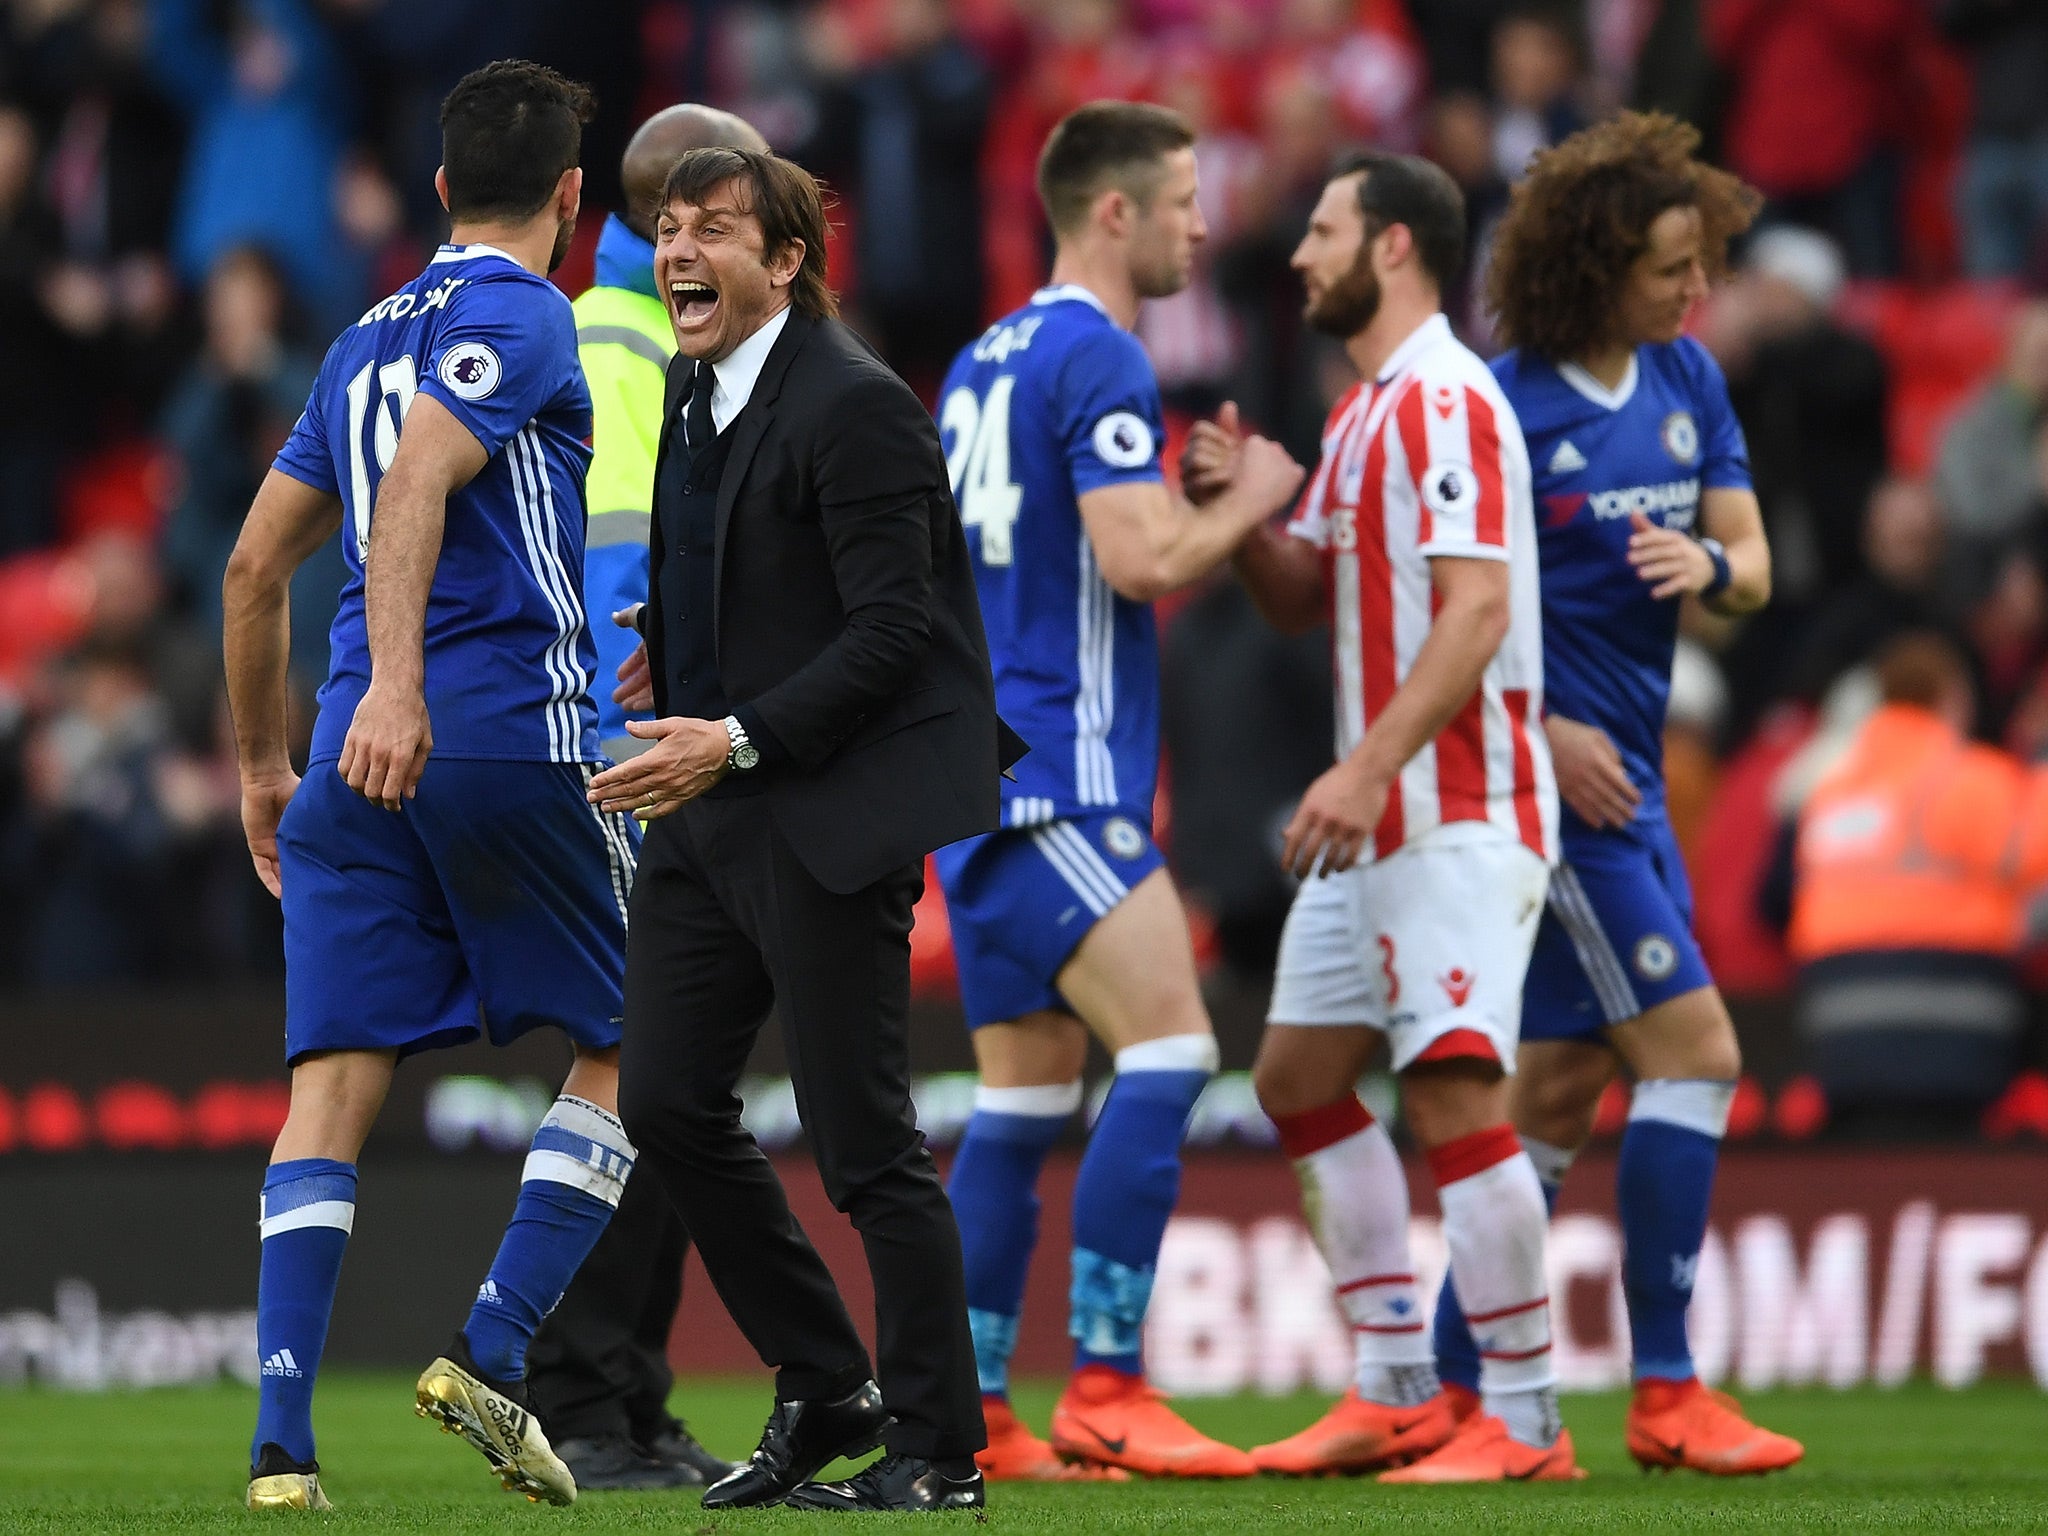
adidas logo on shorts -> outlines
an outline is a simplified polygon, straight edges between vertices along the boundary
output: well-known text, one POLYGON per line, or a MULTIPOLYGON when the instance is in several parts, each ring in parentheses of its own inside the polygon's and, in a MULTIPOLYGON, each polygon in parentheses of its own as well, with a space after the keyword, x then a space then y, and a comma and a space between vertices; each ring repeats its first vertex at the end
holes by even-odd
POLYGON ((477 1295, 477 1299, 480 1304, 503 1305, 503 1299, 492 1280, 486 1279, 479 1288, 477 1295))

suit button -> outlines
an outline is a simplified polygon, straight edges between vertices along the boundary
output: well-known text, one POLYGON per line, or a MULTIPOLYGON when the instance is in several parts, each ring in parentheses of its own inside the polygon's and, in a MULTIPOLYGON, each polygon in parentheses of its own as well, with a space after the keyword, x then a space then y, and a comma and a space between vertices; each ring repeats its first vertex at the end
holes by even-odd
POLYGON ((687 496, 695 494, 695 486, 686 484, 682 489, 682 494, 687 496))

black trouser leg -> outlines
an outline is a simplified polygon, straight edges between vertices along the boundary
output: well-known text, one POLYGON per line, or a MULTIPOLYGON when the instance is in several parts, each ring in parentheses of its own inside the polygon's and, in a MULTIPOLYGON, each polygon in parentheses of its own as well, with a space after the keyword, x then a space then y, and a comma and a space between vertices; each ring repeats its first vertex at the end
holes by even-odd
POLYGON ((743 1124, 736 1088, 772 994, 758 948, 714 889, 714 869, 735 879, 753 879, 745 840, 716 836, 728 821, 766 823, 766 808, 744 802, 699 803, 655 823, 644 846, 632 894, 621 1067, 621 1115, 640 1155, 635 1174, 651 1170, 683 1217, 721 1300, 763 1361, 777 1371, 777 1395, 787 1400, 839 1396, 869 1377, 872 1367, 830 1275, 794 1217, 773 1168, 743 1124))
POLYGON ((771 825, 762 861, 773 876, 771 897, 759 909, 761 948, 777 995, 799 1108, 828 1194, 861 1234, 875 1292, 879 1381, 893 1420, 887 1443, 894 1452, 927 1457, 968 1456, 986 1443, 965 1295, 961 1246, 953 1212, 916 1122, 910 1091, 908 1028, 910 915, 923 886, 922 865, 911 865, 850 896, 820 887, 771 825))
POLYGON ((682 1264, 689 1247, 688 1234, 656 1176, 636 1173, 628 1182, 615 1215, 529 1348, 527 1381, 543 1423, 554 1440, 627 1438, 645 1442, 663 1427, 672 1379, 666 1356, 668 1334, 680 1300, 682 1264))

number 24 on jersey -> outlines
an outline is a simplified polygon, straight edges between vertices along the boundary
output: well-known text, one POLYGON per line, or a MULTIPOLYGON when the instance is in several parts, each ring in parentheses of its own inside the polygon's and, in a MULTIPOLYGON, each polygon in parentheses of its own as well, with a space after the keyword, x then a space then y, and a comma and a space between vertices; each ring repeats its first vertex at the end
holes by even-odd
POLYGON ((947 465, 963 526, 979 530, 982 562, 988 566, 1009 566, 1013 559, 1013 528, 1021 508, 1023 489, 1012 477, 1010 446, 1010 407, 1015 378, 1004 373, 993 380, 983 401, 970 388, 956 388, 944 401, 940 417, 941 435, 948 440, 947 465))

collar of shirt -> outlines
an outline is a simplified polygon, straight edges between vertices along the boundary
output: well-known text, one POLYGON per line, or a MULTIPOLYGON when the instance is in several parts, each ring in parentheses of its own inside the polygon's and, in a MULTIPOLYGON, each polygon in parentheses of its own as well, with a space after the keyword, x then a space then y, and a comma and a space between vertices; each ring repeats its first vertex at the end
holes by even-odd
POLYGON ((594 281, 596 286, 623 289, 659 299, 653 273, 654 245, 636 233, 615 214, 608 215, 601 232, 594 259, 594 281))
POLYGON ((774 344, 784 328, 791 311, 786 306, 737 346, 724 360, 713 364, 714 386, 711 402, 714 430, 722 434, 748 402, 774 344))
POLYGON ((1035 307, 1070 301, 1084 303, 1099 312, 1114 325, 1119 324, 1108 310, 1104 302, 1092 291, 1078 284, 1068 283, 1046 286, 1034 292, 1030 301, 1035 307))
POLYGON ((463 245, 445 243, 440 246, 430 265, 456 261, 464 261, 489 257, 496 257, 518 265, 517 259, 498 247, 479 242, 463 245))
POLYGON ((1451 338, 1449 322, 1444 313, 1438 312, 1427 319, 1404 339, 1389 357, 1376 376, 1374 382, 1375 388, 1384 386, 1413 364, 1422 353, 1439 342, 1451 338))

